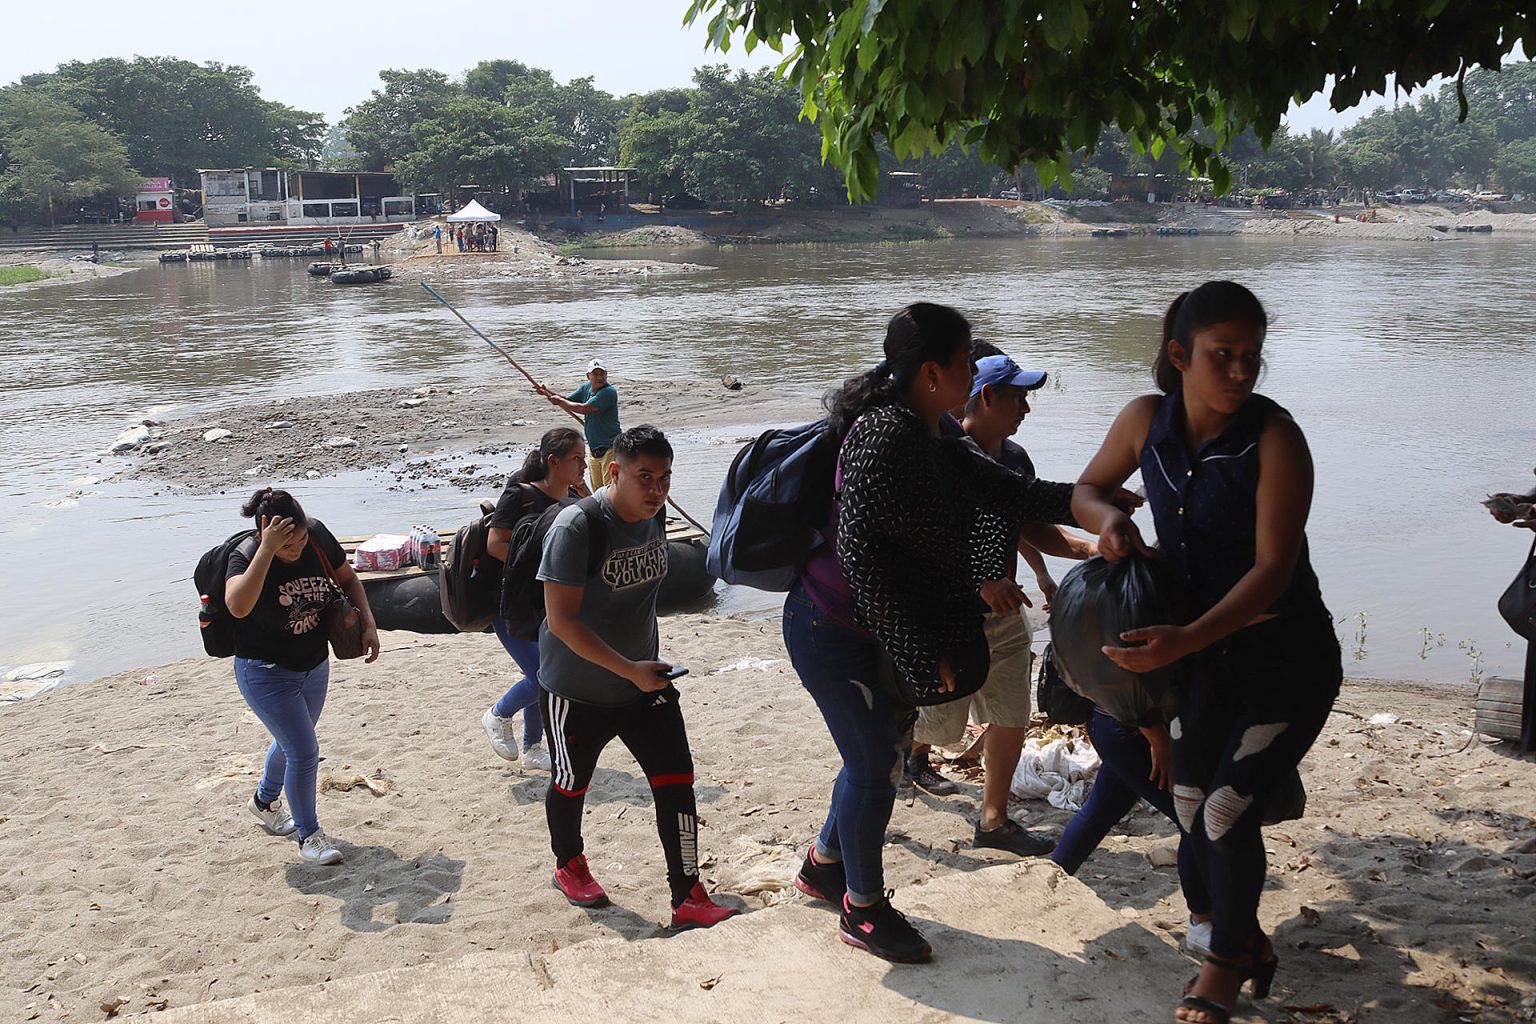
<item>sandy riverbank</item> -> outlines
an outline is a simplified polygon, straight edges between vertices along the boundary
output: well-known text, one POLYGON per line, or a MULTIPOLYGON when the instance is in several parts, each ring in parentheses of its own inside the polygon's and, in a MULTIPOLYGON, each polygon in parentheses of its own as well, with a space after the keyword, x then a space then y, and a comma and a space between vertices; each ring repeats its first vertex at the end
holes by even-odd
MULTIPOLYGON (((212 491, 274 478, 321 477, 344 471, 388 467, 397 487, 445 486, 480 487, 499 481, 509 453, 531 447, 546 429, 573 422, 506 368, 513 382, 471 386, 425 384, 412 388, 370 390, 241 407, 219 414, 169 420, 150 428, 151 438, 139 451, 104 457, 108 466, 120 458, 133 460, 127 478, 161 481, 192 491, 212 491), (204 440, 212 431, 230 431, 215 441, 204 440)), ((623 396, 626 423, 652 422, 665 429, 759 423, 805 415, 813 403, 754 390, 748 381, 740 391, 728 391, 718 380, 650 382, 614 378, 623 396)), ((564 392, 572 391, 580 381, 549 381, 564 392)))
MULTIPOLYGON (((604 936, 651 943, 667 913, 662 864, 645 783, 618 745, 605 756, 588 800, 588 855, 616 905, 590 914, 567 906, 549 887, 541 776, 493 757, 477 719, 513 676, 494 637, 387 635, 379 663, 336 665, 322 731, 321 820, 342 843, 348 864, 335 870, 300 866, 290 843, 264 835, 243 808, 259 768, 265 733, 236 695, 228 662, 200 658, 80 684, 1 710, 7 782, 0 790, 0 955, 8 965, 0 1019, 101 1020, 104 1002, 129 1015, 497 950, 538 956, 604 936)), ((1530 1021, 1536 965, 1530 910, 1536 891, 1536 856, 1504 852, 1536 831, 1536 761, 1471 737, 1467 692, 1352 680, 1303 772, 1311 795, 1307 818, 1267 830, 1273 877, 1260 914, 1283 959, 1275 994, 1239 1019, 1314 1021, 1530 1021)), ((822 815, 836 757, 814 709, 785 662, 777 621, 685 616, 662 619, 663 655, 694 670, 682 686, 697 768, 705 875, 722 900, 767 915, 785 901, 804 902, 787 883, 822 815)), ((1170 950, 1182 933, 1183 911, 1166 855, 1174 843, 1167 823, 1142 809, 1131 816, 1058 896, 1089 916, 1109 907, 1124 951, 1128 930, 1170 950)), ((923 882, 1011 859, 969 847, 978 784, 965 779, 960 796, 899 801, 886 848, 887 880, 918 906, 923 882)), ((1144 996, 1148 1020, 1167 1020, 1182 974, 1144 996)), ((1023 802, 1014 817, 1058 828, 1069 816, 1041 801, 1023 802)), ((965 971, 940 944, 935 965, 898 971, 965 971)), ((795 950, 772 949, 773 970, 793 970, 795 950)), ((1010 1020, 1002 1006, 964 1019, 1010 1020)), ((834 942, 817 956, 859 957, 834 942)))
POLYGON ((119 276, 140 269, 134 266, 93 263, 89 260, 62 258, 44 253, 7 252, 0 255, 0 266, 34 266, 48 277, 36 281, 4 286, 0 291, 1 296, 39 288, 49 287, 119 276))
POLYGON ((381 249, 393 262, 394 276, 407 282, 450 280, 461 281, 506 278, 529 279, 557 279, 664 275, 706 272, 714 268, 697 263, 643 259, 622 259, 590 261, 581 256, 559 252, 556 245, 510 222, 500 225, 497 252, 458 252, 447 236, 447 228, 444 224, 443 253, 437 253, 433 230, 438 220, 414 224, 382 243, 381 249))
POLYGON ((1095 206, 1075 206, 997 199, 938 200, 915 207, 858 206, 854 207, 769 209, 715 214, 691 227, 662 226, 548 235, 566 250, 641 247, 685 251, 690 247, 724 244, 898 243, 963 238, 1030 237, 1082 240, 1105 228, 1121 229, 1132 235, 1155 234, 1158 228, 1196 229, 1203 234, 1383 241, 1447 241, 1466 237, 1466 228, 1491 227, 1494 235, 1536 233, 1536 205, 1519 203, 1472 209, 1423 205, 1377 207, 1374 220, 1359 221, 1363 206, 1344 206, 1334 210, 1269 210, 1166 203, 1126 202, 1095 206))

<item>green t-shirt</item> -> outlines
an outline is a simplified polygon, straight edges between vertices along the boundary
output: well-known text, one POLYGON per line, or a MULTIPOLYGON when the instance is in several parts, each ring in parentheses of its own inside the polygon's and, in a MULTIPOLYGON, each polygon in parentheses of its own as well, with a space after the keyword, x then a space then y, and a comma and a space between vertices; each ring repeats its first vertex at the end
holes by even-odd
POLYGON ((567 397, 570 401, 594 406, 594 411, 584 415, 584 431, 590 455, 611 447, 614 440, 622 430, 619 422, 617 392, 611 384, 606 384, 594 394, 590 382, 582 385, 567 397))

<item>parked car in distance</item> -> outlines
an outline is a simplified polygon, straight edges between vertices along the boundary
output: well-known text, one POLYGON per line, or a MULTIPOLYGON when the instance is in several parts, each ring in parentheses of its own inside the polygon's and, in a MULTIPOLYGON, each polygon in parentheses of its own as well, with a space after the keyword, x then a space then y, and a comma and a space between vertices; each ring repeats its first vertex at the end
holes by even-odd
POLYGON ((661 204, 663 208, 676 209, 703 209, 707 205, 704 200, 686 193, 663 195, 661 204))
POLYGON ((1020 199, 1020 194, 1018 188, 1008 188, 1003 190, 999 193, 999 197, 1004 199, 1015 200, 1020 199))
POLYGON ((1481 191, 1474 194, 1473 198, 1478 201, 1486 202, 1499 201, 1505 201, 1510 198, 1507 194, 1488 191, 1481 191))

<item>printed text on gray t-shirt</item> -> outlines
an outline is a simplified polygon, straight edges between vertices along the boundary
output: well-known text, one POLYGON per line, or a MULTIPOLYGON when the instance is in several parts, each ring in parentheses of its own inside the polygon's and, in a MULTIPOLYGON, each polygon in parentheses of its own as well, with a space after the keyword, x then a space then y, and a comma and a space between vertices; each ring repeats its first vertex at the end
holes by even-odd
MULTIPOLYGON (((545 537, 538 580, 584 587, 579 618, 613 649, 631 660, 654 660, 658 653, 656 599, 668 566, 665 524, 660 518, 628 524, 613 511, 605 489, 599 492, 599 508, 607 533, 607 554, 595 575, 588 572, 588 519, 575 504, 560 512, 545 537)), ((549 630, 547 622, 540 627, 540 683, 547 691, 579 702, 605 706, 624 706, 641 698, 641 691, 629 681, 575 654, 549 630)))

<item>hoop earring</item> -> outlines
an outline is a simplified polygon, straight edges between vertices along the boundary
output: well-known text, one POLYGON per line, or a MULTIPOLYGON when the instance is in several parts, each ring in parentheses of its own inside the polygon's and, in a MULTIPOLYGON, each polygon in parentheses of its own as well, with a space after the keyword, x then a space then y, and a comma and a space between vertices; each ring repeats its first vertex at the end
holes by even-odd
POLYGON ((931 393, 936 392, 937 388, 936 383, 930 381, 929 392, 931 393))

